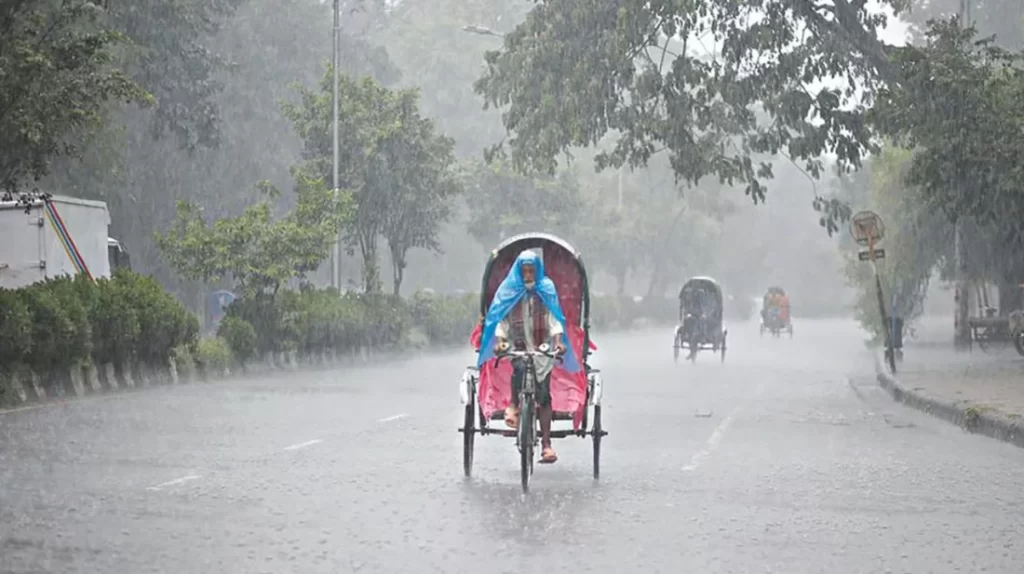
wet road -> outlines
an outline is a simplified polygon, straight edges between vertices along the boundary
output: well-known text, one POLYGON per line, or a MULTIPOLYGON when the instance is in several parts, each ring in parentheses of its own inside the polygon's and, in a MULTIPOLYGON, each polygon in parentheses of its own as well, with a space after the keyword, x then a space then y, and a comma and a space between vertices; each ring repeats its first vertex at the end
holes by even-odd
POLYGON ((462 479, 457 385, 467 352, 411 359, 399 364, 229 384, 185 386, 0 415, 0 573, 339 573, 730 572, 835 573, 1024 572, 1024 451, 958 429, 892 403, 873 383, 871 360, 852 322, 797 321, 795 339, 759 339, 756 324, 732 325, 727 363, 703 354, 695 365, 672 365, 669 330, 596 337, 605 374, 605 440, 601 482, 590 479, 590 443, 570 438, 556 444, 562 460, 536 471, 530 497, 522 498, 513 442, 497 437, 478 438, 475 479, 462 479))

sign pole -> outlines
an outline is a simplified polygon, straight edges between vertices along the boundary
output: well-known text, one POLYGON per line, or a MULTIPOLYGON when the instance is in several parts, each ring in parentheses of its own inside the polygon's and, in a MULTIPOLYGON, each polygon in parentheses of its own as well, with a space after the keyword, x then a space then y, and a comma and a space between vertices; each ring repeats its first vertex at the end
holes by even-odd
POLYGON ((868 247, 870 260, 874 274, 878 304, 884 337, 885 351, 885 355, 891 371, 894 375, 896 372, 895 357, 893 346, 893 339, 884 303, 884 296, 879 273, 877 268, 873 237, 869 237, 868 242, 868 247))
POLYGON ((894 343, 895 335, 891 330, 890 322, 885 309, 884 296, 879 272, 877 266, 877 259, 885 253, 881 250, 876 251, 875 243, 884 237, 884 227, 880 217, 876 213, 865 211, 852 216, 850 224, 850 232, 857 243, 867 247, 867 252, 858 254, 861 261, 866 260, 870 262, 874 275, 877 300, 884 339, 884 353, 891 372, 896 374, 894 343))

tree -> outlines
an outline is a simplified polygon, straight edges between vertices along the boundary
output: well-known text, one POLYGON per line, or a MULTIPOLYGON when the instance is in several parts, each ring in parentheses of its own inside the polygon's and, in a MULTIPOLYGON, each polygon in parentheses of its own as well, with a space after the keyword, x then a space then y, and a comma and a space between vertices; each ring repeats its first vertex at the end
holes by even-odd
MULTIPOLYGON (((766 191, 762 181, 773 176, 770 161, 755 161, 756 154, 787 155, 815 177, 822 171, 821 154, 835 152, 840 167, 858 167, 871 142, 858 92, 895 77, 887 55, 889 48, 876 37, 887 17, 869 11, 866 2, 793 0, 770 0, 752 3, 717 0, 634 2, 594 0, 540 0, 522 24, 505 37, 503 50, 486 53, 488 70, 475 86, 488 105, 505 108, 504 125, 512 135, 505 148, 492 153, 508 153, 515 168, 552 172, 558 156, 577 146, 593 146, 608 134, 617 135, 615 149, 597 156, 596 166, 643 165, 657 152, 666 150, 677 179, 694 184, 711 175, 728 184, 740 181, 753 201, 762 201, 766 191), (720 47, 717 54, 696 55, 695 48, 710 45, 720 47), (842 87, 810 87, 834 78, 842 87)), ((815 206, 826 212, 826 227, 831 234, 846 214, 834 202, 820 201, 815 206)), ((904 3, 890 0, 882 3, 899 9, 904 3)))
POLYGON ((216 74, 226 63, 207 47, 209 40, 232 13, 247 0, 134 0, 130 2, 109 2, 106 25, 131 40, 131 50, 125 51, 124 69, 154 96, 155 104, 151 118, 152 135, 156 137, 168 132, 174 135, 179 145, 190 151, 217 146, 220 141, 220 116, 216 98, 223 86, 216 74))
MULTIPOLYGON (((971 24, 976 27, 981 37, 993 36, 998 46, 1011 50, 1019 50, 1024 47, 1024 6, 1015 0, 967 0, 968 15, 971 24)), ((914 40, 925 40, 930 20, 943 19, 959 14, 964 4, 963 0, 914 0, 907 11, 901 17, 910 24, 910 32, 914 40)))
POLYGON ((932 22, 925 47, 908 46, 894 51, 893 60, 906 80, 879 92, 872 114, 873 124, 903 147, 921 149, 913 157, 907 177, 907 184, 920 186, 929 205, 942 211, 951 222, 966 215, 976 218, 980 224, 993 224, 1007 232, 1005 240, 1019 244, 1024 242, 1021 226, 1015 224, 1024 214, 1024 196, 1021 192, 1024 176, 1017 167, 1024 161, 1024 141, 1019 137, 1024 124, 1024 56, 1010 53, 994 45, 991 39, 974 41, 974 29, 963 29, 954 21, 932 22))
POLYGON ((461 29, 468 24, 484 25, 500 30, 506 27, 505 23, 521 21, 532 5, 532 0, 404 0, 393 3, 379 31, 374 34, 376 42, 384 48, 402 73, 401 86, 416 87, 421 91, 420 107, 424 114, 435 119, 440 129, 455 139, 457 155, 463 158, 479 158, 481 149, 499 142, 504 134, 499 113, 482 110, 473 88, 473 82, 480 73, 481 60, 485 51, 500 45, 500 39, 493 36, 474 35, 461 29))
MULTIPOLYGON (((41 187, 61 194, 106 201, 111 215, 111 234, 129 246, 137 270, 152 274, 183 300, 200 303, 200 286, 184 280, 170 268, 153 240, 152 230, 166 228, 175 220, 178 201, 190 201, 212 219, 235 215, 252 202, 251 186, 265 178, 284 190, 291 185, 290 167, 300 162, 302 143, 281 111, 280 100, 293 97, 292 82, 318 82, 331 52, 331 4, 307 0, 259 0, 199 2, 176 0, 166 3, 145 0, 138 2, 110 2, 112 14, 103 21, 131 39, 135 45, 123 51, 122 65, 133 78, 150 78, 161 83, 156 96, 178 111, 160 118, 162 103, 145 111, 126 106, 113 111, 106 130, 80 142, 81 158, 55 160, 52 177, 40 182, 41 187), (189 67, 208 60, 209 68, 186 69, 183 56, 169 45, 190 45, 189 67), (203 123, 203 110, 210 111, 213 121, 203 123), (142 58, 143 54, 163 54, 163 59, 142 58), (164 21, 163 11, 175 11, 164 21)), ((351 74, 370 75, 388 83, 398 75, 383 50, 362 37, 361 13, 347 13, 342 22, 341 67, 351 74)), ((296 204, 294 193, 284 193, 277 207, 287 210, 296 204)))
POLYGON ((298 175, 298 205, 295 211, 274 221, 272 203, 281 193, 266 181, 258 186, 265 199, 246 209, 239 217, 218 219, 211 224, 206 221, 200 208, 189 202, 179 202, 177 219, 171 229, 157 235, 157 243, 172 266, 189 279, 207 282, 230 278, 247 297, 275 296, 281 286, 293 279, 303 279, 307 273, 316 269, 330 252, 338 228, 351 214, 351 201, 347 195, 336 195, 328 189, 322 180, 314 180, 298 175))
POLYGON ((470 162, 463 167, 462 178, 465 186, 469 210, 468 230, 482 245, 495 245, 507 237, 524 232, 551 232, 572 239, 585 205, 578 178, 571 171, 563 171, 554 176, 539 175, 527 176, 516 173, 504 162, 470 162))
POLYGON ((0 188, 7 194, 17 193, 26 177, 37 181, 48 173, 51 159, 59 155, 76 155, 78 151, 70 137, 77 132, 89 133, 101 127, 107 117, 108 103, 116 101, 147 103, 149 97, 140 87, 113 65, 115 51, 124 46, 123 36, 99 27, 101 8, 86 0, 64 0, 48 2, 36 2, 25 0, 1 0, 0 5, 0 188))
POLYGON ((399 295, 407 263, 407 252, 413 248, 421 248, 440 253, 441 249, 438 237, 441 226, 450 219, 452 212, 451 200, 461 192, 461 185, 454 171, 453 139, 435 135, 432 121, 418 117, 415 99, 406 98, 403 102, 402 121, 409 127, 385 145, 386 176, 392 180, 388 186, 391 196, 382 231, 390 252, 393 271, 393 295, 399 295))
MULTIPOLYGON (((419 117, 417 90, 389 90, 370 77, 357 80, 344 76, 339 84, 340 188, 352 190, 357 211, 346 227, 349 249, 358 249, 363 261, 363 281, 366 292, 377 292, 381 289, 378 259, 378 239, 384 236, 393 254, 397 254, 396 270, 404 269, 406 252, 413 247, 437 247, 436 238, 440 224, 450 215, 446 204, 457 191, 451 172, 453 141, 435 133, 432 121, 419 117), (406 229, 418 212, 425 216, 414 229, 406 229)), ((326 180, 331 177, 333 71, 329 68, 317 90, 299 87, 300 104, 286 104, 285 113, 304 142, 303 158, 307 161, 303 169, 326 180)))
MULTIPOLYGON (((886 304, 891 315, 903 318, 908 326, 922 313, 925 294, 936 269, 952 259, 953 230, 939 214, 930 209, 920 189, 906 183, 907 175, 915 152, 887 145, 871 161, 870 184, 866 207, 878 213, 885 223, 886 233, 884 244, 886 255, 884 260, 878 263, 878 269, 886 294, 886 304)), ((854 254, 860 250, 848 236, 840 244, 846 259, 845 274, 856 289, 855 315, 865 329, 879 341, 883 334, 874 276, 868 264, 858 260, 854 254)))

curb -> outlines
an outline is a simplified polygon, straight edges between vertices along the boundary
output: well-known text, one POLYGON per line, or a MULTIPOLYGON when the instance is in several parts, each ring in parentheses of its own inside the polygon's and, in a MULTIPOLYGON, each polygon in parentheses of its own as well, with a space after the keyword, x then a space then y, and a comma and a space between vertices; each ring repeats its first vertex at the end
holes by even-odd
POLYGON ((996 411, 968 404, 936 399, 914 390, 906 389, 896 377, 886 371, 875 354, 876 378, 881 387, 890 394, 895 401, 955 425, 967 432, 984 436, 1024 448, 1024 420, 1011 418, 996 411))
POLYGON ((429 349, 383 350, 340 356, 330 361, 310 361, 283 354, 250 363, 244 369, 233 368, 222 373, 203 373, 195 366, 188 375, 175 377, 176 369, 168 368, 155 369, 143 368, 146 378, 136 383, 130 379, 126 382, 118 380, 116 375, 108 373, 111 378, 97 390, 89 381, 80 386, 73 383, 68 384, 68 389, 55 385, 56 393, 44 388, 41 379, 33 373, 28 381, 15 380, 13 388, 17 400, 0 404, 0 415, 17 412, 49 405, 58 406, 100 396, 127 395, 162 387, 220 384, 259 380, 293 372, 315 373, 347 370, 405 361, 432 352, 442 352, 460 347, 454 344, 433 346, 429 349))

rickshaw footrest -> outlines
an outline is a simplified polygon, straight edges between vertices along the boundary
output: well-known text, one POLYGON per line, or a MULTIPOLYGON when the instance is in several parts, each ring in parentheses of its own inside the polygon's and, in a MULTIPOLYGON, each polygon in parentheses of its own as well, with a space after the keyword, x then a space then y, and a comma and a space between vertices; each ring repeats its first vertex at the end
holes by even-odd
MULTIPOLYGON (((589 436, 595 436, 595 431, 564 429, 566 430, 551 430, 551 438, 563 438, 574 437, 585 438, 589 436)), ((481 428, 479 429, 471 429, 472 432, 483 435, 491 435, 495 434, 511 438, 515 438, 518 432, 514 429, 495 429, 481 428)), ((600 436, 608 436, 608 431, 600 430, 600 436)), ((468 432, 464 429, 460 428, 458 432, 468 432)))

